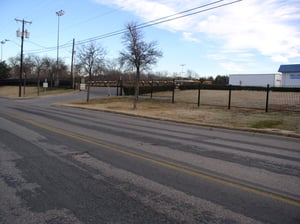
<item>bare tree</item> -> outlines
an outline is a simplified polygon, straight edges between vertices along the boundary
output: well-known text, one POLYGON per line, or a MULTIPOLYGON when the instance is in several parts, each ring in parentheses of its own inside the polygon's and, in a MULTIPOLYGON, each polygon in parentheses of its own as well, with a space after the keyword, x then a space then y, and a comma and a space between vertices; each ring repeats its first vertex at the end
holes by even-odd
POLYGON ((198 73, 192 70, 188 69, 186 72, 186 76, 190 79, 197 79, 199 77, 198 73))
POLYGON ((102 47, 101 46, 97 46, 94 42, 92 42, 87 46, 83 45, 79 51, 78 57, 81 65, 82 67, 89 76, 88 90, 87 93, 87 102, 89 102, 90 88, 90 83, 92 79, 92 76, 94 76, 104 70, 104 59, 106 54, 106 50, 102 47))
POLYGON ((23 69, 25 81, 28 78, 35 78, 33 73, 34 73, 35 64, 33 60, 33 57, 31 55, 27 55, 29 56, 24 57, 23 62, 23 69))
MULTIPOLYGON (((23 72, 27 77, 31 78, 32 72, 34 68, 34 63, 31 56, 25 56, 23 60, 23 72)), ((9 58, 9 63, 12 68, 12 78, 18 78, 20 73, 19 67, 20 65, 20 56, 17 56, 9 58)))
POLYGON ((11 76, 11 78, 15 79, 19 77, 20 67, 19 68, 20 64, 20 57, 11 57, 7 60, 9 61, 9 65, 11 68, 11 72, 10 70, 11 76))
POLYGON ((126 25, 127 32, 123 35, 123 42, 125 46, 125 50, 120 53, 120 58, 119 58, 121 66, 125 66, 129 69, 136 69, 135 87, 135 91, 133 105, 133 109, 137 109, 137 104, 138 100, 139 90, 140 75, 141 71, 149 69, 151 65, 157 64, 157 59, 162 56, 162 52, 156 49, 157 43, 153 41, 154 42, 146 43, 143 39, 144 37, 142 31, 138 28, 136 23, 133 22, 126 25))
POLYGON ((5 61, 0 61, 0 80, 3 79, 4 79, 8 78, 10 74, 10 70, 11 68, 7 65, 5 61))
POLYGON ((53 87, 54 79, 54 75, 57 70, 56 61, 56 59, 51 58, 47 57, 43 57, 42 60, 43 66, 47 75, 48 79, 49 81, 50 79, 50 85, 51 89, 53 87))
POLYGON ((33 59, 35 66, 35 72, 37 75, 37 94, 39 97, 40 89, 40 75, 43 68, 43 64, 44 65, 41 57, 40 57, 36 55, 34 57, 33 55, 33 59))

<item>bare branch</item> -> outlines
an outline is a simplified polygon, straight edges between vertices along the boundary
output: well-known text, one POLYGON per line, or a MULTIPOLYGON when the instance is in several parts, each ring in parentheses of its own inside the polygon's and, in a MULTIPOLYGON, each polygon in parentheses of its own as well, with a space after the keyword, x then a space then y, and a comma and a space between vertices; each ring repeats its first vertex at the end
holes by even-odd
POLYGON ((136 110, 139 90, 140 72, 144 70, 148 70, 151 66, 157 63, 157 59, 162 56, 162 52, 156 49, 157 42, 153 42, 147 43, 143 40, 143 34, 141 30, 137 28, 137 24, 133 22, 134 23, 129 23, 126 27, 128 31, 124 34, 123 38, 123 42, 125 46, 124 51, 120 52, 119 60, 122 67, 124 66, 127 69, 132 70, 134 67, 136 70, 135 92, 134 103, 134 108, 136 110))

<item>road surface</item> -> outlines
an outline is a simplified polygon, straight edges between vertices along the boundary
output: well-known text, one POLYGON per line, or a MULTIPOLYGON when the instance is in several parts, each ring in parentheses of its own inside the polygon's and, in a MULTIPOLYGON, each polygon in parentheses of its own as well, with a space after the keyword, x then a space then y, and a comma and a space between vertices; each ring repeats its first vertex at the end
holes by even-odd
POLYGON ((47 97, 35 99, 19 100, 0 99, 0 224, 55 223, 240 223, 300 223, 300 139, 254 133, 189 125, 110 113, 53 106, 54 101, 84 97, 83 93, 65 95, 61 97, 47 97))

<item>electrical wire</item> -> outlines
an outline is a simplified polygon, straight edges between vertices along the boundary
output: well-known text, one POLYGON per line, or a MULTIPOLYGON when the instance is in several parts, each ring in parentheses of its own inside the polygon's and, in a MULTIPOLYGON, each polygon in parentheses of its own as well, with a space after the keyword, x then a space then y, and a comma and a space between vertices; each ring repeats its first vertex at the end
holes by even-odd
MULTIPOLYGON (((135 28, 140 29, 160 24, 187 17, 208 11, 227 6, 243 1, 244 0, 236 0, 229 2, 217 5, 215 5, 222 2, 225 0, 219 0, 203 5, 190 9, 179 12, 175 14, 163 17, 153 20, 139 24, 135 28), (208 6, 212 6, 208 8, 204 8, 208 6)), ((122 29, 116 31, 89 38, 79 41, 77 41, 76 45, 82 45, 90 42, 115 36, 123 34, 127 32, 127 29, 122 29)), ((45 49, 29 50, 25 53, 42 53, 56 50, 57 46, 53 47, 49 47, 45 49)), ((65 48, 73 46, 69 42, 59 46, 59 48, 65 48)))
MULTIPOLYGON (((230 5, 237 3, 243 0, 236 0, 231 2, 222 4, 217 6, 211 7, 207 9, 204 9, 199 11, 193 12, 180 16, 169 19, 161 20, 163 21, 158 21, 153 23, 142 25, 138 27, 139 29, 155 25, 171 21, 182 18, 190 16, 201 13, 215 9, 230 5)), ((203 8, 202 6, 201 8, 203 8)), ((190 9, 189 11, 191 11, 190 9)))

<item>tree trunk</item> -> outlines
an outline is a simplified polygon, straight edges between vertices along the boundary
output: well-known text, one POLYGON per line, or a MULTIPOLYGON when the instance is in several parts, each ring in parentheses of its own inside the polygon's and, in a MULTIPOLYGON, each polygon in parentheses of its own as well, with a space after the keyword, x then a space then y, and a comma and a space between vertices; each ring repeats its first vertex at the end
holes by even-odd
POLYGON ((89 81, 87 88, 87 102, 89 102, 90 88, 90 83, 89 81))
POLYGON ((40 71, 38 71, 37 74, 37 94, 39 97, 40 93, 40 71))
POLYGON ((140 69, 141 68, 137 67, 136 74, 135 89, 134 98, 133 105, 133 109, 136 110, 137 108, 138 98, 139 94, 139 90, 140 74, 140 69))
POLYGON ((91 73, 90 71, 88 84, 87 95, 87 102, 89 102, 90 91, 91 79, 91 73))

